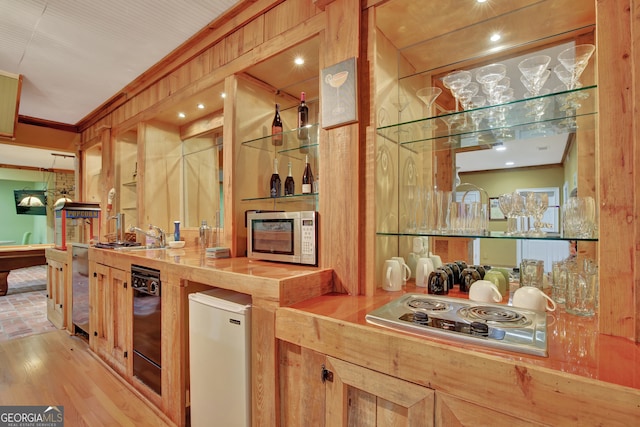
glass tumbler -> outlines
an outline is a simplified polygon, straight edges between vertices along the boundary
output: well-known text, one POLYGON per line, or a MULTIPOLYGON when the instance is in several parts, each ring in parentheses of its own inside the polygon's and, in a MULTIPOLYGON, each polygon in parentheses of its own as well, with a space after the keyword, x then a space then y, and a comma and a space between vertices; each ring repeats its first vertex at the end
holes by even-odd
POLYGON ((596 312, 597 302, 598 297, 597 292, 597 275, 590 272, 569 272, 568 276, 565 307, 567 313, 582 316, 594 316, 596 312))
POLYGON ((520 272, 520 286, 531 286, 536 287, 542 290, 543 286, 544 274, 544 261, 540 260, 528 259, 524 259, 521 261, 520 272))

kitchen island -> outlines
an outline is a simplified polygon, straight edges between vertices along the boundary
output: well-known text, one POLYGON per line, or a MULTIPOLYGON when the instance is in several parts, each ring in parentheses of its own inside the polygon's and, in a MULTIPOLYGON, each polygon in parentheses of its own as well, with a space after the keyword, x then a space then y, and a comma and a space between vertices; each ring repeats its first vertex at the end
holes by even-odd
POLYGON ((328 414, 343 414, 357 424, 375 413, 386 412, 385 419, 402 419, 397 425, 614 425, 627 426, 640 424, 640 344, 620 338, 598 334, 596 318, 582 318, 565 313, 562 309, 547 315, 548 357, 533 356, 452 341, 445 338, 420 336, 368 324, 364 318, 367 313, 408 292, 424 293, 425 289, 408 286, 404 291, 388 292, 380 290, 373 296, 323 295, 276 311, 276 335, 280 342, 280 385, 281 393, 283 425, 295 425, 301 420, 318 420, 328 414), (332 372, 332 381, 322 382, 319 374, 323 365, 332 372), (318 397, 309 401, 311 392, 318 397))

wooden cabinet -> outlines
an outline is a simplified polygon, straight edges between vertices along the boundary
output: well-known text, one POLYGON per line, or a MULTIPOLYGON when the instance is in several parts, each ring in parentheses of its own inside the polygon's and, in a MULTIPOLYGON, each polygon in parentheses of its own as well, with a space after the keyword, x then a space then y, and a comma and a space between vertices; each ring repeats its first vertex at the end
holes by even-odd
POLYGON ((51 259, 47 259, 47 317, 52 324, 61 330, 67 326, 67 319, 65 315, 67 308, 67 303, 65 299, 67 294, 66 289, 66 285, 69 279, 69 267, 67 263, 51 259))
POLYGON ((281 342, 280 354, 281 426, 309 425, 324 426, 407 426, 426 427, 434 425, 434 390, 381 373, 300 347, 281 342))
POLYGON ((95 352, 114 369, 124 376, 130 375, 132 371, 132 364, 130 355, 132 350, 132 312, 133 308, 132 293, 129 283, 130 272, 96 263, 92 263, 90 282, 90 319, 89 334, 90 348, 95 352))
MULTIPOLYGON (((542 426, 543 424, 518 418, 498 412, 498 411, 469 402, 441 392, 435 392, 435 426, 439 427, 464 426, 472 427, 481 426, 503 427, 522 426, 542 426)), ((487 393, 487 405, 500 407, 500 402, 490 402, 491 394, 487 393)))

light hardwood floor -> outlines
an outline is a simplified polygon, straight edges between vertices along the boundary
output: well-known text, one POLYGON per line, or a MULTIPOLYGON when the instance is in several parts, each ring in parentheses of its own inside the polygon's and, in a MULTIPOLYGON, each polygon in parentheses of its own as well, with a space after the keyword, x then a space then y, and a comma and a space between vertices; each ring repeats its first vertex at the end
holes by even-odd
POLYGON ((140 398, 111 373, 108 368, 91 355, 86 342, 79 338, 70 336, 67 332, 60 330, 8 341, 0 343, 0 405, 41 405, 64 406, 65 426, 136 426, 169 426, 166 420, 154 411, 140 398))

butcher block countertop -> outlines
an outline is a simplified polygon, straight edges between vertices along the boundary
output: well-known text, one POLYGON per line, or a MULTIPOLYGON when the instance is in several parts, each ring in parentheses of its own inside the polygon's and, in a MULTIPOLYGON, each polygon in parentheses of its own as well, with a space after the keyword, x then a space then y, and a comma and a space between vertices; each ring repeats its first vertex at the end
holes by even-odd
POLYGON ((315 296, 327 293, 332 290, 332 270, 315 267, 252 260, 247 258, 230 258, 214 259, 205 257, 199 248, 133 250, 120 251, 116 250, 91 248, 89 256, 90 261, 117 267, 124 270, 129 270, 132 264, 140 265, 161 270, 161 282, 180 286, 184 286, 184 280, 224 288, 251 295, 262 300, 278 302, 282 305, 288 305, 315 296))
MULTIPOLYGON (((406 333, 367 323, 364 317, 367 313, 407 293, 425 293, 425 289, 407 285, 405 290, 394 292, 379 291, 373 296, 350 296, 339 294, 329 294, 312 298, 278 310, 276 314, 276 338, 396 377, 423 385, 483 406, 505 409, 506 413, 551 425, 624 425, 640 425, 640 344, 620 338, 597 334, 597 318, 583 318, 565 313, 563 309, 547 314, 548 330, 548 358, 498 350, 436 337, 406 333)), ((466 294, 455 292, 448 296, 467 298, 466 294)))

